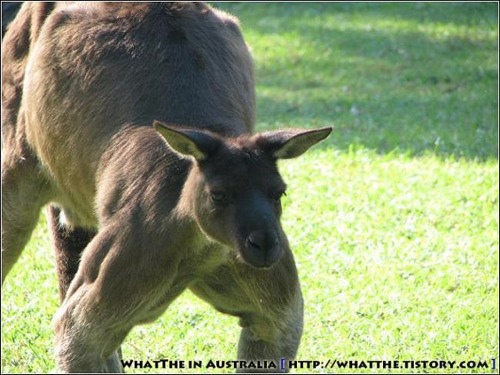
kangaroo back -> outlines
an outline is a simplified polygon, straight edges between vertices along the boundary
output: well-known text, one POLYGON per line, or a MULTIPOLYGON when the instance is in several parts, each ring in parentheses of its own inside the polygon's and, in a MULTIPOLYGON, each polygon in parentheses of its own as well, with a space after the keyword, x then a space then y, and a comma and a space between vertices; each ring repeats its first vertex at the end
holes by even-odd
MULTIPOLYGON (((81 202, 88 206, 95 198, 95 185, 96 175, 104 154, 112 145, 113 141, 131 128, 145 125, 150 129, 153 120, 210 130, 223 135, 238 135, 252 131, 255 119, 255 102, 252 60, 235 18, 202 4, 193 3, 62 3, 52 7, 29 5, 24 6, 7 36, 18 49, 9 54, 14 59, 22 48, 23 56, 8 68, 14 81, 12 87, 19 92, 6 104, 13 108, 7 115, 13 118, 7 122, 14 126, 20 122, 14 116, 22 111, 27 122, 20 125, 16 137, 33 150, 49 180, 57 182, 58 200, 76 211, 84 211, 81 202), (24 86, 22 74, 26 60, 24 86), (20 109, 20 94, 25 97, 20 109)), ((88 212, 84 215, 90 221, 92 214, 88 212)))

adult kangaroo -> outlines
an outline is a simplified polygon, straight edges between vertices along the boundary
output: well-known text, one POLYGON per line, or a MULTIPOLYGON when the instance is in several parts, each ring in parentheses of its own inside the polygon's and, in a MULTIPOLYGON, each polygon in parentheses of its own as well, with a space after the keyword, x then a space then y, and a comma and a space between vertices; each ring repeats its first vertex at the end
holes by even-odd
POLYGON ((274 360, 295 358, 303 328, 303 302, 294 259, 280 223, 281 209, 280 199, 286 187, 277 169, 276 160, 296 157, 330 134, 331 128, 312 130, 284 130, 254 134, 255 106, 252 60, 235 18, 201 3, 48 3, 26 2, 8 29, 3 42, 2 120, 3 124, 2 173, 2 277, 6 276, 25 247, 43 206, 47 204, 56 257, 62 304, 54 320, 56 332, 56 359, 60 372, 121 372, 118 349, 133 326, 157 319, 177 296, 187 288, 222 312, 239 317, 242 330, 238 347, 239 360, 274 360))

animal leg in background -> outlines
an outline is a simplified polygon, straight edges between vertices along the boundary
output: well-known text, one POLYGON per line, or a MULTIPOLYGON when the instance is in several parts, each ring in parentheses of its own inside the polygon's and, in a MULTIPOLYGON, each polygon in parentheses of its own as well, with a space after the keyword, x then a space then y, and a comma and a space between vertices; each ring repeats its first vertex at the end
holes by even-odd
POLYGON ((61 303, 64 299, 68 288, 78 269, 81 253, 96 234, 94 230, 87 229, 78 227, 74 228, 61 223, 60 219, 61 209, 51 205, 47 210, 47 216, 52 238, 52 243, 55 251, 56 261, 56 270, 59 282, 59 290, 61 303))

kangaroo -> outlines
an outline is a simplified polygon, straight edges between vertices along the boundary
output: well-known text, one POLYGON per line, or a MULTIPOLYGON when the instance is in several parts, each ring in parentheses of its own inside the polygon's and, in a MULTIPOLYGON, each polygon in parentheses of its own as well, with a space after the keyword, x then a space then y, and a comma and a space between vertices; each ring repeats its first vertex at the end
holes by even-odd
POLYGON ((303 301, 294 258, 280 222, 282 210, 280 200, 287 188, 277 168, 277 160, 297 157, 330 134, 331 128, 308 130, 291 129, 254 133, 255 97, 252 59, 236 18, 203 3, 116 3, 74 2, 48 3, 26 2, 7 29, 2 45, 2 281, 7 276, 29 239, 42 209, 46 205, 57 266, 61 305, 54 319, 56 364, 61 372, 123 372, 118 348, 134 326, 156 320, 180 294, 188 288, 219 311, 238 317, 241 328, 237 359, 277 361, 296 357, 303 328, 303 301))

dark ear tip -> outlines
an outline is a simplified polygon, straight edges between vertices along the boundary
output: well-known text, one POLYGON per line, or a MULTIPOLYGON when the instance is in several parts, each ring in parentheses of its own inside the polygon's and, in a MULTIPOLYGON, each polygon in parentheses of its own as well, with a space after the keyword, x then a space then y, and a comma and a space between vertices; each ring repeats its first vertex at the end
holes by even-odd
POLYGON ((333 126, 327 126, 329 127, 325 127, 311 130, 306 132, 307 133, 311 135, 314 135, 318 142, 325 139, 326 138, 330 135, 333 129, 333 126))
POLYGON ((327 126, 329 127, 325 127, 317 129, 317 130, 319 133, 323 133, 325 136, 325 138, 330 135, 334 128, 333 126, 327 126))

